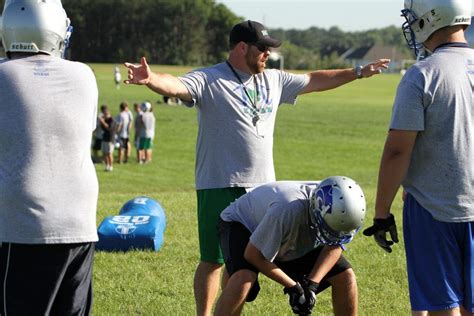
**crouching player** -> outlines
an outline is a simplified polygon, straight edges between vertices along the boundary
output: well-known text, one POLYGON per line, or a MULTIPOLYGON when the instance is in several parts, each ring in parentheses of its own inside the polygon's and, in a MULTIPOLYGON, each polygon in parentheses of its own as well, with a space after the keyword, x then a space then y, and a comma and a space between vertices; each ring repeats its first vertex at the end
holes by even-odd
POLYGON ((361 188, 351 178, 335 176, 330 177, 315 185, 288 181, 283 181, 266 184, 256 188, 238 199, 222 212, 219 224, 219 235, 227 272, 229 276, 216 307, 216 315, 240 315, 245 302, 252 302, 259 292, 258 273, 260 272, 284 286, 284 293, 289 295, 289 302, 294 313, 303 315, 310 314, 316 301, 316 295, 328 287, 332 288, 333 311, 335 315, 356 315, 358 302, 355 275, 349 263, 342 255, 344 244, 349 243, 362 225, 366 210, 365 198, 361 188))

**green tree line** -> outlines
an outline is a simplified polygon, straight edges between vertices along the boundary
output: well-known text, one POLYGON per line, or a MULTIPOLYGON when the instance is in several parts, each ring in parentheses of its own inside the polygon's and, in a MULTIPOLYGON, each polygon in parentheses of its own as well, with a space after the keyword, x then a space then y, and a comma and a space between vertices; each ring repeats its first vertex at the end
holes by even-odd
MULTIPOLYGON (((62 0, 63 5, 68 14, 74 28, 68 57, 73 60, 89 62, 120 63, 126 61, 138 61, 141 56, 146 56, 152 63, 176 65, 207 65, 219 62, 226 58, 228 51, 228 35, 232 26, 243 19, 235 14, 223 4, 219 4, 211 0, 62 0)), ((352 47, 368 46, 377 43, 395 46, 403 50, 406 46, 400 28, 392 27, 356 32, 345 32, 336 27, 327 29, 312 27, 305 30, 269 29, 271 36, 284 40, 280 51, 285 55, 285 69, 320 69, 344 66, 344 61, 338 57, 352 47)), ((0 0, 2 8, 5 0, 0 0)))
POLYGON ((120 62, 126 60, 137 60, 142 56, 146 56, 154 63, 178 65, 201 65, 213 63, 223 59, 228 49, 228 30, 240 19, 222 4, 217 4, 212 0, 94 0, 63 0, 63 4, 72 22, 74 29, 70 50, 72 59, 90 62, 120 62))

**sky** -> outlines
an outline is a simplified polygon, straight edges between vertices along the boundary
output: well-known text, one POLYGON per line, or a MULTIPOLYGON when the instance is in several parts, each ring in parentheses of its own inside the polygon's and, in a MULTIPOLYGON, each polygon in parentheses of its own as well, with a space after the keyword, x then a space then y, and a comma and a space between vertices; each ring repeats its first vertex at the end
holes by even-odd
MULTIPOLYGON (((216 0, 217 3, 223 3, 235 14, 244 18, 261 22, 268 28, 299 29, 306 29, 312 26, 328 29, 332 26, 336 26, 345 31, 361 31, 393 25, 400 27, 404 20, 400 15, 400 11, 403 6, 404 0, 216 0)), ((474 0, 465 0, 470 1, 474 2, 474 0)))

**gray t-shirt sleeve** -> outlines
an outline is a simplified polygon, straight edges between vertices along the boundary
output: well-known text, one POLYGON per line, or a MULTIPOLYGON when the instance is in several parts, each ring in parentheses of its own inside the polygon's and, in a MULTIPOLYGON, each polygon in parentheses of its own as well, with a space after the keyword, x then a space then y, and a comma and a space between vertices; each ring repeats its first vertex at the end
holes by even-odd
POLYGON ((305 74, 294 74, 286 72, 280 71, 280 78, 282 86, 282 93, 280 103, 294 104, 296 103, 296 99, 298 95, 307 85, 309 81, 309 76, 305 74))
POLYGON ((197 70, 190 72, 185 75, 178 78, 185 86, 190 94, 192 99, 190 102, 182 100, 184 105, 188 107, 192 107, 201 104, 203 92, 205 88, 206 82, 206 78, 207 76, 205 72, 197 70))
POLYGON ((410 131, 422 131, 425 129, 424 112, 424 104, 426 104, 424 98, 423 76, 417 72, 411 71, 413 72, 407 72, 398 87, 393 109, 390 125, 390 129, 410 131))

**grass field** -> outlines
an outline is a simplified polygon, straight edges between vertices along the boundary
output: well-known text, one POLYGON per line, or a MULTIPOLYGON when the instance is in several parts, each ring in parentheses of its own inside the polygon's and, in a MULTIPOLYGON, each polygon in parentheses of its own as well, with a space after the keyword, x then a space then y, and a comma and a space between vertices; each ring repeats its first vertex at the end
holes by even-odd
MULTIPOLYGON (((199 258, 194 183, 194 152, 197 127, 196 111, 182 106, 171 106, 155 103, 162 98, 143 87, 121 85, 121 90, 116 90, 113 80, 113 65, 93 64, 100 90, 100 103, 109 105, 115 114, 122 99, 131 103, 149 100, 154 104, 157 126, 152 164, 137 165, 134 152, 131 163, 114 166, 114 173, 105 173, 102 165, 97 165, 100 188, 97 225, 107 216, 116 214, 125 202, 138 195, 147 195, 159 201, 165 209, 167 222, 164 244, 160 252, 97 253, 94 270, 94 315, 191 315, 195 314, 192 287, 193 273, 199 258)), ((358 181, 366 195, 369 210, 365 226, 369 226, 372 221, 378 166, 386 134, 396 87, 401 76, 395 75, 381 75, 374 78, 357 81, 332 91, 300 96, 297 106, 282 106, 279 111, 274 142, 274 160, 278 180, 297 180, 320 179, 333 175, 346 175, 358 181)), ((345 254, 352 264, 359 280, 359 315, 409 315, 409 308, 403 240, 395 248, 392 254, 387 254, 377 247, 374 241, 359 233, 345 254)), ((256 301, 245 306, 244 315, 293 315, 280 286, 261 275, 262 290, 256 301)), ((314 315, 332 315, 330 290, 318 296, 314 315)), ((398 221, 401 237, 401 200, 398 196, 392 210, 398 221)), ((156 71, 182 74, 191 68, 154 67, 156 71)), ((121 67, 123 78, 126 70, 121 67)))

